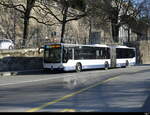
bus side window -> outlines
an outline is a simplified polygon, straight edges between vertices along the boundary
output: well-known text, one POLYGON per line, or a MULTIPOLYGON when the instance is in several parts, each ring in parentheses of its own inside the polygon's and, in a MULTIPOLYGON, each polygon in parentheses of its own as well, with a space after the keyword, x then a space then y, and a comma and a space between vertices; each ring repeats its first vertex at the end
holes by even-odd
POLYGON ((100 51, 100 59, 105 59, 105 53, 106 55, 105 51, 105 48, 101 48, 100 51))
POLYGON ((108 47, 107 50, 106 59, 110 59, 110 49, 108 47))
POLYGON ((63 50, 63 62, 65 63, 70 59, 72 59, 72 48, 67 48, 66 46, 63 50))
POLYGON ((96 59, 99 59, 100 57, 100 51, 98 50, 96 50, 96 59))
POLYGON ((80 48, 76 47, 74 49, 74 59, 77 60, 79 59, 79 49, 80 48))
POLYGON ((131 58, 135 57, 135 53, 133 49, 129 49, 128 51, 129 55, 129 58, 131 58))
POLYGON ((104 50, 100 49, 100 59, 103 59, 103 51, 104 50))
POLYGON ((72 48, 68 48, 68 52, 67 53, 68 59, 73 59, 72 50, 73 52, 72 48))
POLYGON ((107 59, 107 48, 105 48, 104 51, 104 59, 107 59))
POLYGON ((123 51, 121 51, 121 48, 117 48, 116 51, 116 55, 118 60, 119 59, 123 58, 123 53, 122 55, 123 51))
POLYGON ((67 48, 64 48, 63 51, 63 61, 65 64, 68 60, 68 59, 67 56, 68 58, 67 53, 67 48))

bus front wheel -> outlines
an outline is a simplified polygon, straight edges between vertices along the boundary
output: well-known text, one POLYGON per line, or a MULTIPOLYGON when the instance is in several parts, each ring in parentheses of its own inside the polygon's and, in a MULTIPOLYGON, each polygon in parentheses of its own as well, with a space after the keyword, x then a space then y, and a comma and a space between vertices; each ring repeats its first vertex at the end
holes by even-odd
POLYGON ((76 66, 76 72, 81 72, 82 71, 82 67, 81 63, 77 63, 76 66))
POLYGON ((129 62, 130 61, 126 60, 125 67, 129 67, 129 62))

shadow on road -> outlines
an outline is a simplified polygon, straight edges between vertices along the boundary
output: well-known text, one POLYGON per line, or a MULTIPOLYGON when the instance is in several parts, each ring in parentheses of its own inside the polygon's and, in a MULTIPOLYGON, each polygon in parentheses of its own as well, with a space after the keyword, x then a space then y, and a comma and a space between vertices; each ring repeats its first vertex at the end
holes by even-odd
MULTIPOLYGON (((142 112, 150 112, 150 91, 146 92, 149 94, 143 105, 143 107, 141 109, 142 112)), ((150 81, 149 82, 150 84, 150 81)))
MULTIPOLYGON (((49 70, 39 69, 40 70, 35 70, 31 71, 33 70, 29 71, 31 70, 21 71, 17 72, 16 75, 40 75, 51 74, 55 74, 68 73, 76 73, 76 71, 67 71, 69 72, 61 71, 56 71, 52 70, 54 71, 49 70)), ((105 69, 103 68, 99 68, 101 69, 92 69, 84 70, 80 73, 88 71, 90 72, 91 70, 91 72, 96 71, 100 71, 105 69)), ((138 64, 135 66, 150 66, 150 64, 138 64)), ((121 68, 110 68, 109 70, 115 69, 113 70, 119 69, 121 68)), ((149 71, 149 69, 145 70, 144 69, 144 73, 146 71, 149 71)), ((140 70, 139 72, 141 72, 140 70)))
MULTIPOLYGON (((31 71, 23 71, 17 72, 16 76, 17 75, 41 75, 52 74, 56 74, 69 73, 76 73, 76 71, 57 71, 53 70, 53 71, 41 69, 42 70, 37 70, 33 71, 35 70, 31 71)), ((99 71, 104 70, 103 68, 101 69, 92 69, 88 70, 84 70, 80 73, 84 72, 89 71, 93 72, 91 71, 101 70, 99 71)), ((116 67, 115 69, 117 69, 116 67)))

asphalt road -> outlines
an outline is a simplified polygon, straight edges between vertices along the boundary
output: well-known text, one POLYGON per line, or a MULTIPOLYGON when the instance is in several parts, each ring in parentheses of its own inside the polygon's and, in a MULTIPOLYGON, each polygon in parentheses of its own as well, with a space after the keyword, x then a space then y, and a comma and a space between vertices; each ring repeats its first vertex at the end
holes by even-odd
POLYGON ((79 73, 74 72, 62 73, 54 73, 56 74, 38 72, 34 73, 25 73, 21 75, 0 77, 0 112, 150 112, 150 65, 140 65, 142 66, 137 66, 126 68, 121 68, 106 70, 98 70, 86 71, 79 73))

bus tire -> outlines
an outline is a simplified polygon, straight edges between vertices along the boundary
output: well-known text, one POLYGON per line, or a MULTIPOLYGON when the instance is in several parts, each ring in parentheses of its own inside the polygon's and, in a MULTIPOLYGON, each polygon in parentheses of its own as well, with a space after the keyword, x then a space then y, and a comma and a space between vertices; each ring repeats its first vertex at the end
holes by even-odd
POLYGON ((46 71, 46 73, 50 72, 50 69, 46 68, 45 68, 41 71, 45 73, 46 71))
POLYGON ((104 69, 107 70, 109 69, 109 63, 106 61, 104 65, 105 65, 104 69))
POLYGON ((9 46, 9 50, 12 50, 13 48, 13 46, 9 46))
POLYGON ((81 72, 82 71, 82 67, 81 63, 77 63, 76 66, 76 72, 81 72))
POLYGON ((130 61, 126 60, 125 67, 129 67, 129 62, 130 61))

